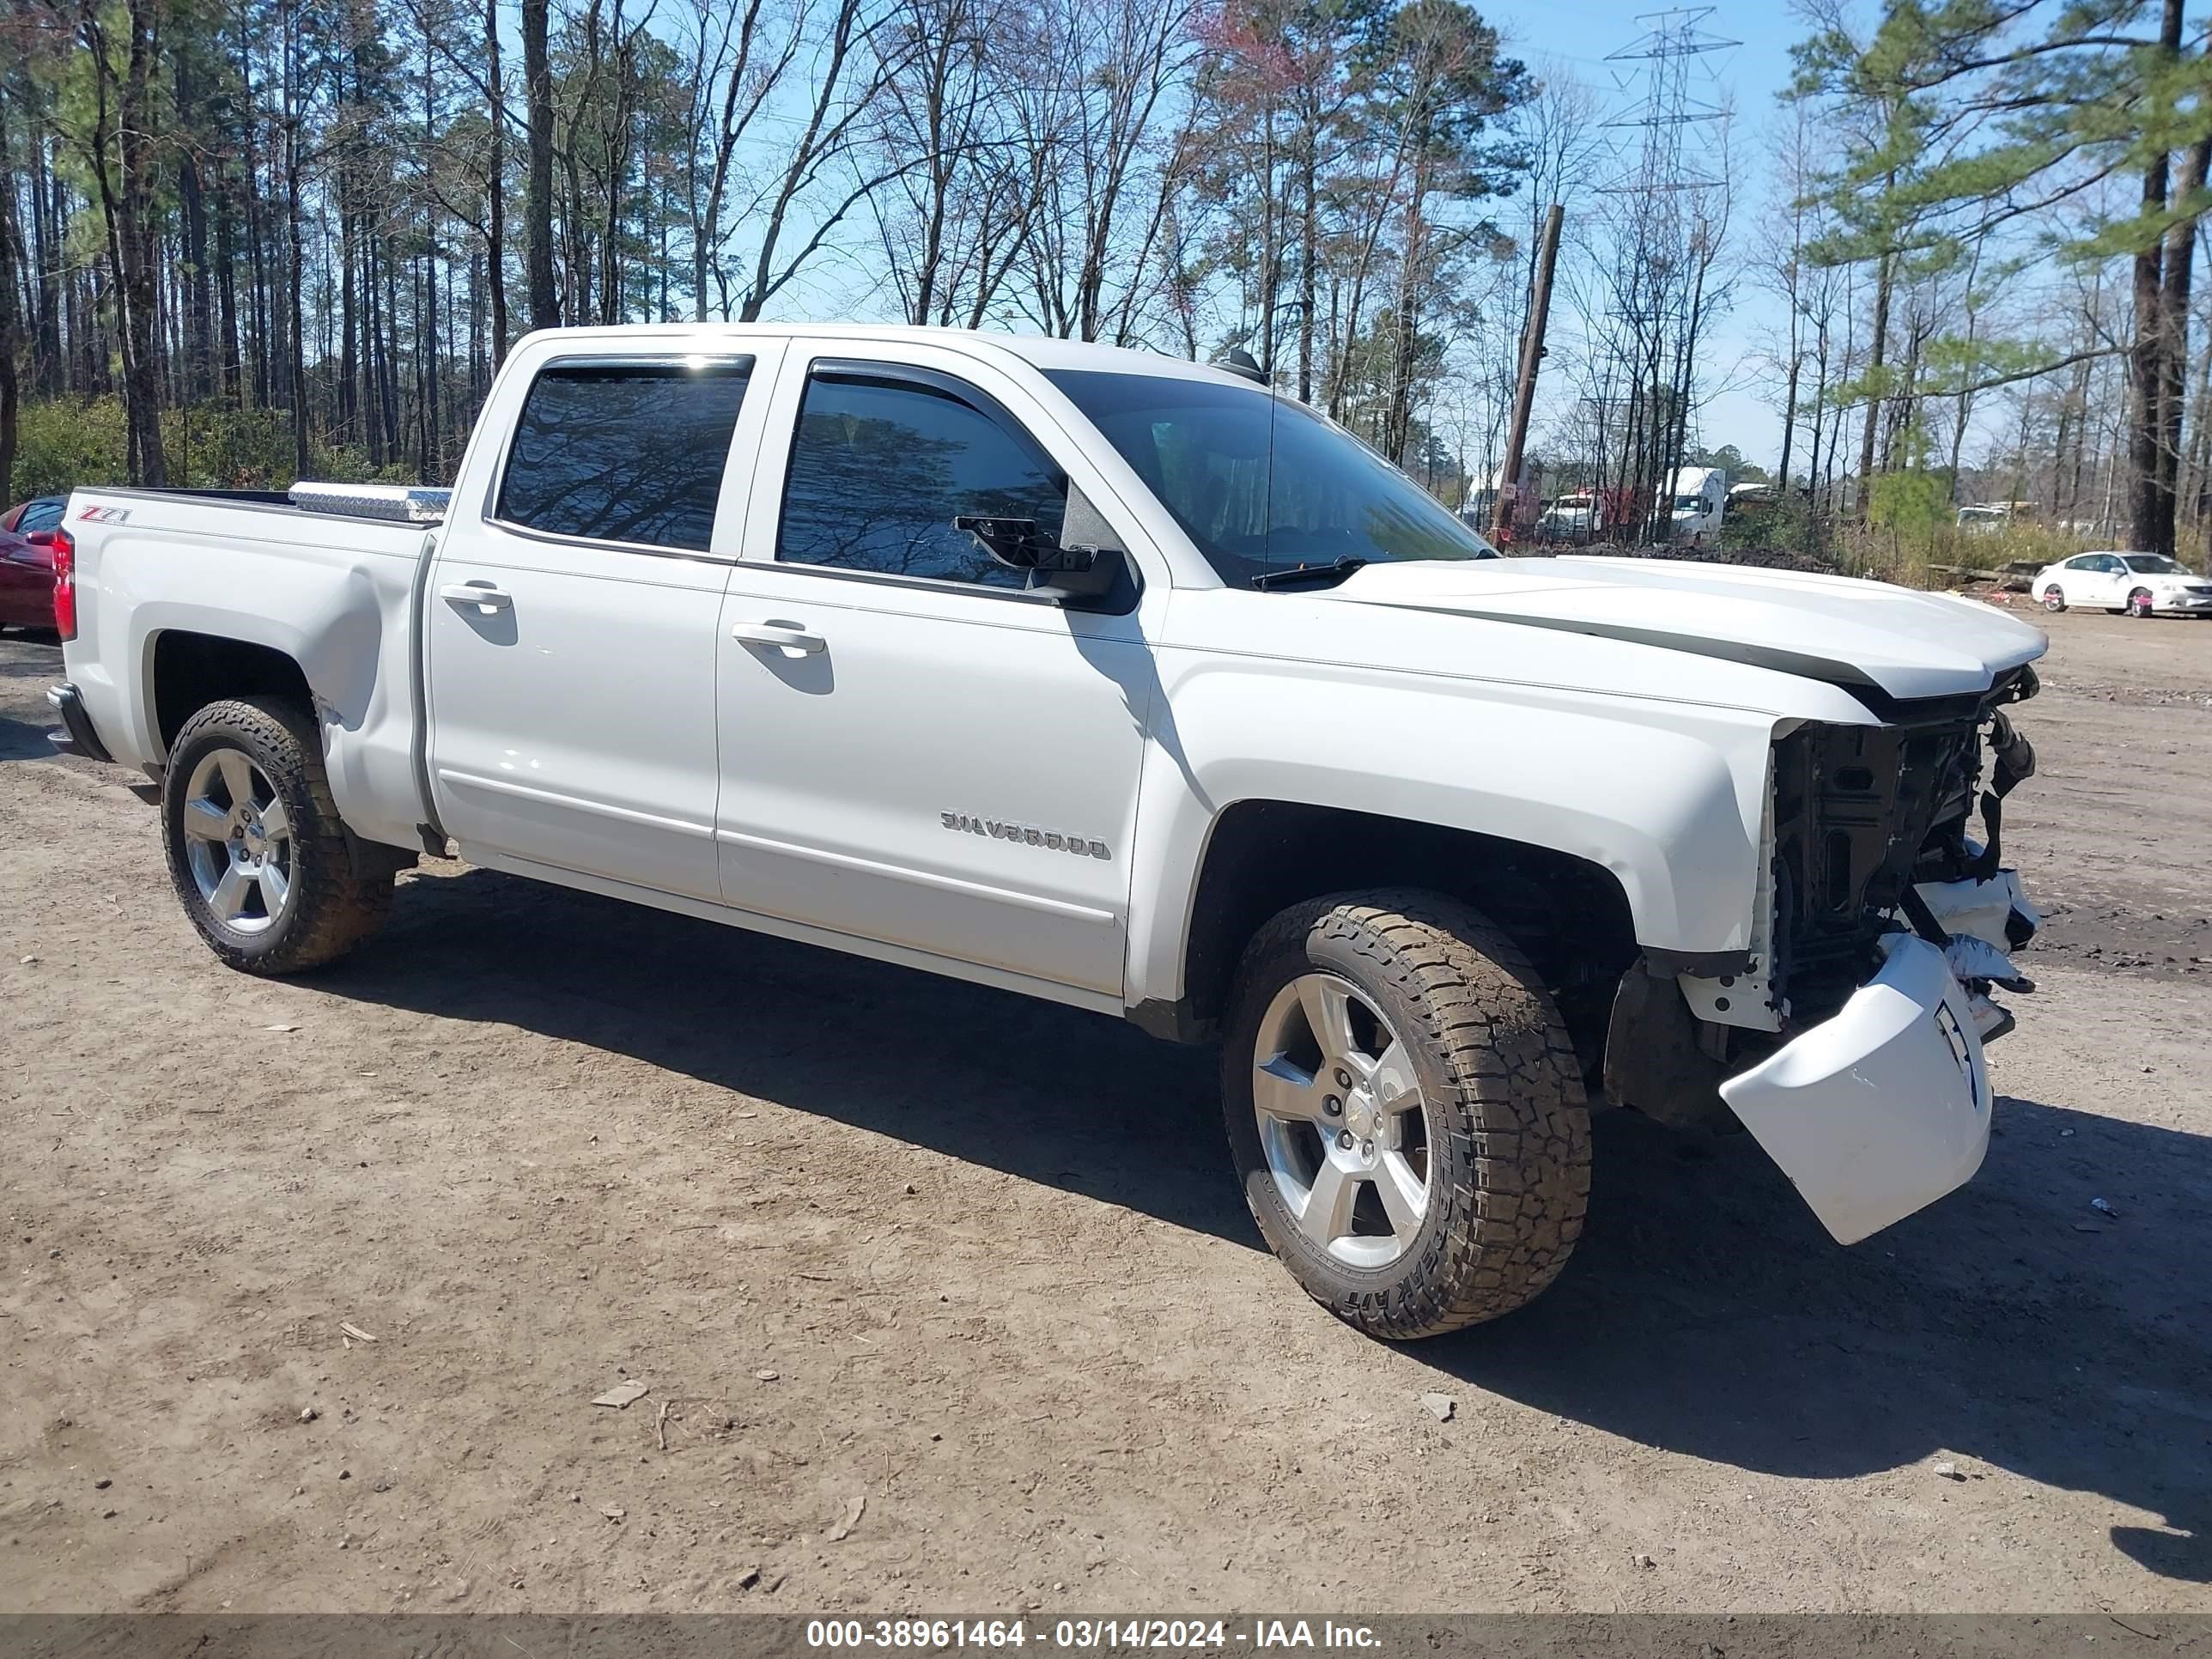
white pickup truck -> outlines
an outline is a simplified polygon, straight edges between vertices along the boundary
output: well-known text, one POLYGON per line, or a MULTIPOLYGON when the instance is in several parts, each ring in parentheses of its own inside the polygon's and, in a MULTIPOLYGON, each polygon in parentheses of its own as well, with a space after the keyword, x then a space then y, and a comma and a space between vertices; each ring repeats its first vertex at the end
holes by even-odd
POLYGON ((451 490, 242 499, 95 489, 71 497, 57 579, 68 682, 52 693, 73 745, 159 779, 167 859, 181 903, 222 961, 257 974, 317 969, 379 926, 400 866, 456 853, 477 864, 1127 1018, 1163 1038, 1219 1042, 1228 1141, 1258 1227, 1310 1295, 1376 1336, 1426 1336, 1509 1311, 1555 1279, 1585 1223, 1593 1105, 1630 1107, 1679 1126, 1750 1130, 1838 1240, 1860 1239, 1965 1182, 1984 1156, 1993 1102, 1982 1044, 2012 1020, 1990 997, 2035 918, 1995 848, 1996 799, 2033 764, 2002 708, 2033 692, 2041 634, 1984 606, 1863 581, 1659 561, 1505 558, 1343 430, 1239 372, 1093 345, 932 330, 697 325, 538 333, 507 359, 451 490))

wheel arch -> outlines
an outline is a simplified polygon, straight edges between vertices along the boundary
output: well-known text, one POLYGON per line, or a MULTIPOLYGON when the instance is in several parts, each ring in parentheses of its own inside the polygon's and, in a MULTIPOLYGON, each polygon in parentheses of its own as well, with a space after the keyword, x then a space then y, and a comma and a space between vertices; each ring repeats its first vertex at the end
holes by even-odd
POLYGON ((143 704, 137 712, 149 760, 165 761, 170 740, 192 708, 178 712, 171 700, 194 685, 211 688, 201 703, 232 696, 276 691, 296 696, 320 720, 353 730, 367 719, 376 690, 384 624, 366 576, 314 565, 296 571, 275 560, 257 556, 228 574, 233 581, 251 580, 267 599, 266 610, 252 611, 167 594, 138 599, 129 607, 127 627, 143 704))
POLYGON ((1181 996, 1139 1004, 1132 1017, 1158 1035, 1197 1041, 1214 1034, 1225 1013, 1231 980, 1245 947, 1269 918, 1294 904, 1335 892, 1385 886, 1422 888, 1457 898, 1482 912, 1522 950, 1546 981, 1577 1041, 1594 1057, 1601 1044, 1614 988, 1639 951, 1628 894, 1617 873, 1602 865, 1563 850, 1468 829, 1291 800, 1248 798, 1226 808, 1212 820, 1192 888, 1182 938, 1181 996))
POLYGON ((147 725, 166 758, 179 731, 195 712, 215 702, 245 696, 276 696, 293 701, 313 715, 315 696, 305 671, 295 656, 276 646, 228 635, 170 628, 149 635, 146 648, 147 725))

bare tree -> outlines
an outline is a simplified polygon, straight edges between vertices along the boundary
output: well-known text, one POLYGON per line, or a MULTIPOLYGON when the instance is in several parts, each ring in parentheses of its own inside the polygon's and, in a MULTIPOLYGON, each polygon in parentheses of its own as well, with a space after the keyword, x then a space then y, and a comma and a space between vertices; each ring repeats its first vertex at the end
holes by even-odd
MULTIPOLYGON (((739 223, 758 227, 756 243, 733 301, 724 300, 724 313, 750 322, 827 246, 856 206, 924 159, 902 156, 873 169, 854 167, 860 155, 866 125, 888 80, 903 66, 900 53, 882 49, 879 39, 891 20, 887 0, 830 0, 826 21, 806 67, 811 91, 797 132, 769 146, 760 183, 734 216, 739 223), (799 228, 800 210, 811 204, 811 228, 799 228)), ((703 224, 712 246, 719 252, 732 232, 711 216, 703 224)), ((793 32, 809 40, 807 14, 794 14, 793 32)), ((804 46, 794 47, 787 63, 796 65, 808 55, 804 46)))
POLYGON ((1025 240, 1026 289, 1035 319, 1054 335, 1097 340, 1116 306, 1109 289, 1139 279, 1144 262, 1131 246, 1127 210, 1146 165, 1164 165, 1153 143, 1163 105, 1194 53, 1188 0, 1157 4, 1134 0, 1042 0, 1034 94, 1024 101, 1022 133, 1033 157, 1040 190, 1025 240))
MULTIPOLYGON (((0 193, 0 501, 12 501, 13 471, 19 435, 20 386, 18 361, 25 342, 17 291, 19 275, 25 263, 15 191, 11 186, 0 193)), ((0 110, 0 173, 9 173, 12 137, 5 110, 0 110)))
POLYGON ((1778 410, 1784 422, 1776 477, 1780 486, 1788 490, 1802 402, 1802 384, 1808 358, 1821 356, 1822 326, 1814 314, 1826 272, 1805 258, 1814 210, 1811 198, 1817 183, 1812 147, 1816 115, 1802 100, 1786 106, 1771 128, 1772 196, 1759 224, 1758 235, 1766 252, 1753 266, 1753 281, 1782 303, 1783 324, 1766 356, 1783 376, 1778 410))
POLYGON ((878 46, 887 59, 869 142, 875 165, 896 175, 869 199, 888 273, 903 314, 914 323, 977 325, 990 312, 1022 250, 1038 199, 1037 169, 1026 162, 1021 126, 1009 116, 1019 100, 1014 65, 1025 60, 1018 46, 1030 23, 1011 0, 898 0, 878 46))
POLYGON ((151 208, 156 165, 156 136, 152 91, 160 14, 159 0, 127 0, 120 17, 124 31, 120 65, 107 11, 92 0, 79 0, 77 29, 92 61, 94 97, 91 125, 79 139, 99 191, 122 325, 120 331, 131 477, 134 483, 157 488, 167 481, 158 414, 161 395, 156 362, 156 266, 160 252, 151 208))
POLYGON ((710 313, 710 283, 723 315, 730 313, 727 274, 719 258, 737 154, 804 46, 805 10, 770 10, 768 0, 744 0, 741 5, 696 0, 690 18, 690 99, 684 124, 689 142, 684 163, 691 255, 694 316, 703 322, 710 313))

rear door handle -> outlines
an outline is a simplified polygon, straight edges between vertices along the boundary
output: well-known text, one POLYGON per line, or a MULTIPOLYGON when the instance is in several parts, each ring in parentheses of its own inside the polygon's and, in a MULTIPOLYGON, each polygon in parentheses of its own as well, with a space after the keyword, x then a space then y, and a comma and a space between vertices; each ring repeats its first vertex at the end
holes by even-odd
POLYGON ((508 593, 489 584, 461 583, 444 585, 439 590, 439 597, 445 601, 458 605, 475 605, 484 614, 511 609, 513 601, 508 593))
POLYGON ((732 638, 745 644, 779 647, 804 656, 819 653, 826 649, 826 642, 823 636, 805 630, 801 626, 786 622, 774 621, 757 623, 738 623, 731 629, 732 638))

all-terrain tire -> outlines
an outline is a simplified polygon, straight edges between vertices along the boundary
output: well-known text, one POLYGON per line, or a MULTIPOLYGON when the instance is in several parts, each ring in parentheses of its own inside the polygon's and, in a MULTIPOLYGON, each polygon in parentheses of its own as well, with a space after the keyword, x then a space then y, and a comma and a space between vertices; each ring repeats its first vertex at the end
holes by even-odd
POLYGON ((1236 975, 1224 1053, 1224 1107, 1233 1158, 1252 1213, 1272 1249, 1309 1294, 1355 1328, 1380 1339, 1431 1337, 1501 1316, 1524 1305, 1557 1279, 1581 1234, 1589 1196, 1590 1143, 1584 1089, 1572 1044, 1551 1000, 1518 947, 1470 906, 1428 890, 1393 889, 1334 895, 1295 906, 1268 921, 1249 945, 1236 975), (1349 981, 1385 1016, 1408 1051, 1425 1103, 1429 1165, 1426 1208, 1410 1248, 1386 1267, 1350 1267, 1316 1245, 1298 1225, 1271 1174, 1253 1104, 1256 1040, 1268 1006, 1291 980, 1320 970, 1349 981))
POLYGON ((186 720, 171 749, 162 799, 163 837, 169 871, 179 900, 212 952, 229 967, 264 975, 283 975, 317 968, 343 956, 380 927, 390 909, 393 885, 392 871, 371 864, 356 870, 328 781, 319 730, 310 713, 283 697, 250 696, 210 704, 186 720), (202 893, 190 866, 183 820, 189 781, 202 758, 220 747, 242 751, 267 779, 289 817, 292 839, 291 886, 281 915, 262 931, 247 934, 225 924, 202 893))

